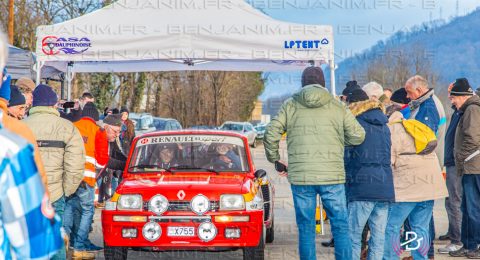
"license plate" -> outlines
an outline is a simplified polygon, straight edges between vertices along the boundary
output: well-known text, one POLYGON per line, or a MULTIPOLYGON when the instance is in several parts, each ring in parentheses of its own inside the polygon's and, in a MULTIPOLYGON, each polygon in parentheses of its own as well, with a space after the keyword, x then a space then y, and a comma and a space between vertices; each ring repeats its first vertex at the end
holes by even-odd
POLYGON ((195 236, 195 231, 194 227, 168 227, 167 231, 167 235, 173 237, 186 237, 195 236))

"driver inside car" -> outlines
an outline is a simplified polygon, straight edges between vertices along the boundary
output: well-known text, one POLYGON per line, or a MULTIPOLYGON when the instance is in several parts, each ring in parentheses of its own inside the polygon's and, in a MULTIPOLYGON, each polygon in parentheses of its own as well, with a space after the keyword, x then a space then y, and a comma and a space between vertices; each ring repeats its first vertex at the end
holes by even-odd
POLYGON ((159 149, 158 156, 159 160, 157 160, 157 165, 161 168, 165 169, 169 169, 171 167, 175 167, 179 165, 178 161, 175 157, 175 149, 170 145, 160 145, 158 151, 159 149))
POLYGON ((211 164, 213 169, 220 170, 241 170, 240 159, 235 153, 232 148, 233 148, 232 145, 226 144, 218 144, 215 149, 216 153, 216 157, 214 158, 213 159, 211 164))

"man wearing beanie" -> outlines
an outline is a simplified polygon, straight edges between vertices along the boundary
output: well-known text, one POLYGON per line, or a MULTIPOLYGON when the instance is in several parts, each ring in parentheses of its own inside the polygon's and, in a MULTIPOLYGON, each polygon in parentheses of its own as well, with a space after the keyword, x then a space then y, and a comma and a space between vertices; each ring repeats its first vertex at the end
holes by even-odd
POLYGON ((26 101, 26 107, 27 111, 31 108, 33 99, 33 94, 32 94, 35 88, 35 83, 29 78, 25 77, 21 77, 16 81, 16 85, 20 91, 25 97, 26 101))
POLYGON ((108 153, 108 142, 102 144, 95 142, 100 134, 100 129, 95 122, 99 120, 99 113, 95 105, 90 103, 86 103, 82 111, 82 118, 73 124, 77 127, 82 137, 85 150, 85 165, 83 181, 73 195, 66 198, 66 202, 64 220, 64 226, 67 233, 71 239, 71 243, 74 249, 73 253, 73 257, 92 257, 91 251, 97 251, 103 249, 95 245, 88 239, 88 236, 93 219, 94 213, 94 204, 96 177, 97 160, 102 156, 100 153, 108 153), (81 211, 81 215, 73 214, 78 207, 81 211), (78 227, 73 231, 73 223, 78 223, 78 227))
MULTIPOLYGON (((439 236, 439 240, 448 240, 451 242, 444 247, 438 249, 438 252, 444 254, 459 250, 462 246, 461 239, 461 229, 462 213, 461 209, 462 197, 462 177, 458 175, 455 164, 454 147, 455 137, 458 124, 462 115, 462 113, 452 104, 453 111, 445 137, 445 142, 444 165, 446 168, 446 183, 449 195, 449 196, 445 201, 445 206, 449 222, 447 234, 439 236)), ((448 88, 448 94, 450 98, 452 88, 456 83, 451 83, 448 88)))
POLYGON ((316 259, 315 232, 315 213, 318 194, 322 198, 323 204, 329 214, 335 246, 335 259, 351 259, 352 250, 349 230, 345 191, 344 145, 360 145, 365 137, 365 132, 353 115, 341 102, 337 100, 326 90, 323 72, 320 67, 310 67, 304 70, 302 77, 302 89, 284 102, 275 118, 267 125, 264 140, 264 145, 267 158, 269 162, 274 163, 279 168, 286 165, 280 156, 279 149, 279 144, 283 134, 288 133, 287 143, 288 157, 288 172, 280 172, 281 176, 286 176, 291 185, 299 237, 299 254, 301 260, 310 259, 316 259))
POLYGON ((359 145, 350 146, 345 148, 345 167, 347 179, 346 186, 350 229, 352 244, 352 259, 361 259, 362 233, 367 232, 363 229, 369 222, 370 234, 368 253, 368 259, 382 259, 384 250, 385 234, 390 203, 395 201, 395 197, 391 164, 391 138, 389 129, 387 125, 388 120, 384 113, 384 105, 379 101, 370 99, 362 89, 354 89, 347 97, 348 107, 365 131, 365 141, 359 145))
MULTIPOLYGON (((82 182, 85 164, 85 151, 82 138, 77 128, 69 121, 61 118, 59 113, 55 107, 57 103, 57 96, 50 86, 44 85, 39 85, 33 92, 33 102, 29 117, 23 121, 31 128, 37 140, 43 162, 45 163, 45 168, 48 180, 48 189, 53 206, 57 214, 62 218, 64 213, 65 205, 65 198, 75 193, 81 182, 82 182)), ((64 249, 56 255, 53 259, 65 259, 65 249, 64 249)))
POLYGON ((103 121, 104 125, 104 129, 102 131, 104 137, 101 139, 106 139, 108 142, 108 155, 109 153, 108 161, 105 166, 105 170, 103 171, 101 176, 102 180, 101 186, 99 190, 99 194, 98 207, 101 208, 104 206, 103 201, 113 194, 107 194, 108 187, 111 185, 112 192, 115 191, 117 183, 113 181, 114 179, 118 180, 122 171, 125 167, 127 158, 121 147, 120 137, 122 124, 121 114, 113 114, 107 116, 103 121))
POLYGON ((358 85, 357 81, 353 80, 346 83, 346 87, 342 92, 342 96, 339 98, 343 101, 346 102, 347 96, 353 92, 353 90, 357 89, 361 89, 362 88, 358 85))
POLYGON ((14 85, 12 85, 11 88, 11 94, 8 106, 8 110, 9 116, 11 116, 19 120, 22 120, 25 115, 26 110, 25 101, 26 103, 25 98, 18 88, 14 85))
POLYGON ((462 176, 463 197, 462 202, 462 220, 461 241, 464 247, 454 252, 449 252, 450 256, 461 257, 466 257, 474 259, 480 259, 480 249, 478 249, 480 241, 480 203, 480 164, 480 97, 474 94, 473 90, 466 78, 460 78, 454 83, 450 93, 450 99, 453 105, 463 114, 460 119, 456 131, 454 144, 455 162, 458 176, 462 176))

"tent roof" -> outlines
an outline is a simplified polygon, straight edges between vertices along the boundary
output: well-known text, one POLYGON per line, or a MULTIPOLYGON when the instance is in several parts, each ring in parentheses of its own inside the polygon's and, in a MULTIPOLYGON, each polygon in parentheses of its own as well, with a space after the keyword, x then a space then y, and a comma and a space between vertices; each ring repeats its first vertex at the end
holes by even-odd
POLYGON ((37 27, 37 59, 62 71, 66 71, 66 64, 70 61, 74 61, 73 72, 91 72, 95 71, 114 72, 169 70, 194 70, 199 69, 243 71, 282 70, 303 69, 309 60, 333 62, 333 30, 331 26, 294 24, 275 20, 252 7, 242 0, 176 0, 172 1, 162 0, 120 0, 104 8, 74 19, 57 24, 37 27))
POLYGON ((9 45, 8 48, 9 57, 6 65, 9 75, 11 75, 12 79, 17 79, 21 77, 25 77, 34 78, 35 74, 33 70, 33 66, 35 62, 35 59, 33 53, 27 50, 22 49, 11 45, 9 45))

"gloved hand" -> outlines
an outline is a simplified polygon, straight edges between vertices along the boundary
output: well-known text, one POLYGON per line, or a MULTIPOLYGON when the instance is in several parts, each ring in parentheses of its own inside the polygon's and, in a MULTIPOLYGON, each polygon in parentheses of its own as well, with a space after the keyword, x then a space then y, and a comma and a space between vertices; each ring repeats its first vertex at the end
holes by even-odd
POLYGON ((0 98, 2 98, 8 101, 10 100, 11 91, 10 86, 11 80, 11 76, 9 75, 7 75, 7 71, 5 67, 3 71, 3 76, 0 87, 0 98))

